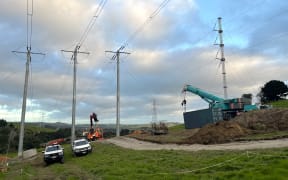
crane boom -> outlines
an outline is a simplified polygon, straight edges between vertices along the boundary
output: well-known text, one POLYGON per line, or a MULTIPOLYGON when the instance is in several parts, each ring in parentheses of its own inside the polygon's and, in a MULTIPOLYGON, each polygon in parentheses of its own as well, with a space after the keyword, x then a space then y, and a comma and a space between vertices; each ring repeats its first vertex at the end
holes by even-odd
POLYGON ((205 91, 198 88, 194 87, 191 85, 185 85, 182 91, 183 92, 188 91, 199 96, 206 101, 211 104, 212 103, 217 103, 224 102, 224 99, 216 96, 205 91))

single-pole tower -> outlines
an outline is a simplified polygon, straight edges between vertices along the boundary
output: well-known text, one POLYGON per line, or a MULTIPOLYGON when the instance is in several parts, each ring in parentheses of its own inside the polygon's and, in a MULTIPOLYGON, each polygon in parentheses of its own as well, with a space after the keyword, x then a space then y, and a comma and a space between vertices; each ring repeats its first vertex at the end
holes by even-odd
POLYGON ((87 54, 89 54, 89 52, 79 52, 80 46, 78 43, 75 47, 75 49, 73 51, 61 50, 63 52, 72 52, 73 54, 71 60, 72 58, 73 64, 73 89, 72 106, 72 120, 71 137, 71 142, 72 144, 75 139, 75 123, 76 105, 76 84, 77 70, 77 66, 78 62, 77 61, 77 57, 78 53, 87 54))
POLYGON ((33 8, 33 1, 31 2, 31 6, 29 10, 29 3, 27 0, 27 42, 26 51, 12 51, 13 53, 17 53, 26 54, 26 65, 25 78, 23 95, 22 106, 21 118, 20 129, 19 137, 18 152, 18 157, 23 159, 23 151, 24 131, 26 111, 26 108, 27 92, 29 76, 29 72, 31 60, 31 55, 34 54, 41 55, 45 55, 44 53, 34 52, 31 51, 32 30, 32 26, 33 8))
POLYGON ((37 53, 31 52, 31 46, 27 46, 27 50, 26 52, 20 51, 11 51, 14 53, 22 53, 26 54, 27 58, 26 63, 26 67, 25 76, 24 87, 22 103, 21 121, 20 126, 19 140, 18 149, 18 157, 21 158, 23 157, 23 149, 24 131, 25 122, 26 108, 27 92, 28 87, 29 73, 31 72, 29 72, 31 60, 31 54, 33 54, 46 55, 43 53, 37 53))
POLYGON ((117 89, 116 106, 116 137, 119 137, 120 135, 120 64, 120 54, 131 54, 128 52, 120 51, 124 49, 124 46, 122 46, 116 51, 104 51, 110 53, 114 53, 114 57, 113 55, 112 60, 115 60, 116 57, 117 69, 117 89))

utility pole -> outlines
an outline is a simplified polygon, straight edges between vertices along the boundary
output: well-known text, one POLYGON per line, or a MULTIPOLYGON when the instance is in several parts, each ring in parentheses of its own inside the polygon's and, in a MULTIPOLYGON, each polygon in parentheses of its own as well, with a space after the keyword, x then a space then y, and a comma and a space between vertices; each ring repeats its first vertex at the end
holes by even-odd
POLYGON ((124 49, 124 46, 122 46, 116 51, 104 51, 107 52, 116 54, 112 57, 112 60, 115 60, 116 57, 117 69, 117 89, 116 106, 116 137, 119 137, 120 135, 120 68, 119 64, 120 58, 120 54, 130 54, 130 53, 122 51, 120 51, 124 49))
POLYGON ((220 44, 219 45, 221 53, 221 58, 219 60, 221 61, 222 67, 223 82, 224 94, 224 99, 227 99, 228 97, 227 89, 226 72, 225 65, 224 48, 223 38, 222 35, 223 37, 223 32, 221 22, 222 17, 218 17, 218 28, 217 32, 218 30, 220 44))
POLYGON ((23 158, 23 149, 24 131, 25 121, 26 109, 27 91, 28 86, 29 72, 31 60, 31 54, 44 55, 46 54, 42 53, 39 53, 31 52, 31 47, 27 46, 27 50, 26 52, 20 51, 11 51, 14 53, 22 53, 26 54, 27 57, 26 64, 25 78, 24 87, 23 97, 22 104, 21 120, 20 129, 19 139, 18 152, 18 156, 19 158, 23 158))
POLYGON ((26 54, 26 65, 25 78, 23 95, 22 106, 21 118, 20 129, 19 137, 18 154, 18 158, 22 158, 23 160, 23 150, 24 130, 25 122, 26 108, 27 92, 29 76, 29 72, 31 60, 31 56, 32 54, 39 55, 46 55, 43 53, 35 52, 31 52, 32 31, 32 27, 33 7, 33 0, 32 1, 30 5, 28 0, 27 1, 27 41, 26 50, 28 51, 12 51, 13 53, 17 53, 26 54), (29 9, 29 5, 31 6, 29 9))
POLYGON ((78 43, 73 51, 61 50, 63 52, 71 52, 73 53, 72 58, 74 66, 73 67, 73 89, 72 106, 72 120, 71 137, 71 145, 75 139, 75 122, 76 106, 76 82, 77 66, 77 57, 78 53, 87 54, 89 54, 89 52, 79 52, 80 46, 78 43))

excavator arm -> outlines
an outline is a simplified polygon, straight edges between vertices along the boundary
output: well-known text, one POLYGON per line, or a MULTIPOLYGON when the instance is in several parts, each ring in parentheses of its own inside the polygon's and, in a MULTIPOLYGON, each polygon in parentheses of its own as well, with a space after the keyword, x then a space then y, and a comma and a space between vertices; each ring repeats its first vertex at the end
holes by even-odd
POLYGON ((94 122, 98 122, 99 120, 97 118, 97 114, 93 112, 90 116, 90 127, 93 128, 93 119, 94 121, 94 122))

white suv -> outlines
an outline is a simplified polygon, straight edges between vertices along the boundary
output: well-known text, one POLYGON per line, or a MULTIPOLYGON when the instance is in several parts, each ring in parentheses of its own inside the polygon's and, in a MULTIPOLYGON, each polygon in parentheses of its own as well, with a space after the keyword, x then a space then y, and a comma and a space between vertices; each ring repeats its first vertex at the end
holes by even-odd
POLYGON ((74 154, 74 155, 87 154, 91 152, 92 152, 92 148, 90 144, 90 142, 89 142, 85 139, 78 139, 80 140, 75 140, 72 144, 72 150, 74 154))
POLYGON ((60 147, 62 146, 58 144, 54 144, 52 145, 46 146, 45 151, 42 151, 43 154, 44 152, 44 162, 45 160, 46 164, 48 164, 52 162, 58 161, 62 163, 64 163, 64 154, 63 150, 64 148, 60 147))

